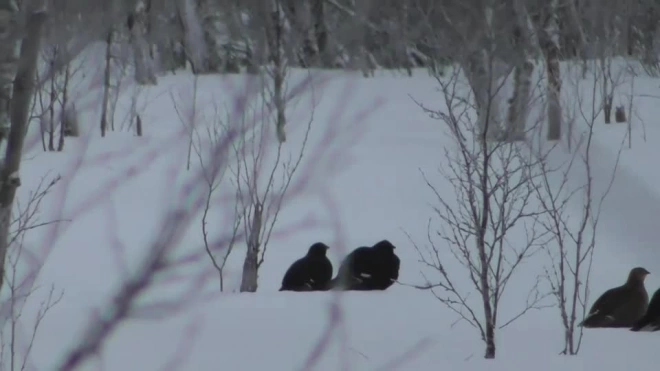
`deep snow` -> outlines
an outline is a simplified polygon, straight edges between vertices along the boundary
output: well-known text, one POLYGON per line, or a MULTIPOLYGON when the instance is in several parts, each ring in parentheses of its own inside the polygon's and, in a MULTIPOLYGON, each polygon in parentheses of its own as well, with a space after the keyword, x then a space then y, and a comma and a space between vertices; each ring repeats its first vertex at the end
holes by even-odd
MULTIPOLYGON (((410 97, 432 105, 440 99, 436 82, 424 71, 416 71, 412 78, 382 71, 375 78, 363 79, 359 73, 313 72, 314 93, 307 91, 291 106, 288 144, 295 151, 308 120, 313 119, 311 141, 306 154, 302 190, 284 206, 278 224, 281 229, 305 219, 319 221, 317 226, 273 237, 261 271, 257 294, 231 293, 237 288, 244 250, 235 250, 229 263, 228 292, 220 293, 215 275, 205 287, 214 296, 179 314, 162 319, 130 319, 109 339, 99 356, 86 364, 85 370, 154 370, 178 368, 188 370, 292 370, 301 368, 330 321, 332 304, 339 300, 343 325, 335 331, 314 369, 489 370, 533 369, 538 370, 656 370, 658 334, 608 330, 587 330, 579 357, 560 357, 562 332, 555 308, 534 311, 499 332, 497 360, 482 360, 483 346, 476 330, 462 321, 426 291, 398 285, 384 292, 335 294, 329 293, 296 294, 278 292, 281 276, 290 263, 304 253, 312 242, 324 241, 332 246, 331 259, 336 268, 346 250, 386 238, 393 242, 402 261, 401 282, 421 283, 420 262, 404 230, 420 241, 425 239, 432 197, 419 171, 435 172, 448 140, 441 122, 429 118, 410 97), (181 364, 170 363, 180 353, 186 355, 181 364), (332 128, 338 135, 325 143, 332 128)), ((25 154, 19 198, 24 199, 45 173, 64 175, 41 209, 43 221, 56 218, 72 220, 31 231, 25 241, 36 257, 46 261, 36 281, 42 287, 30 297, 24 310, 24 329, 28 334, 36 311, 50 284, 65 292, 62 301, 51 310, 41 324, 31 355, 33 370, 52 370, 81 334, 91 315, 108 303, 111 294, 141 259, 167 208, 190 197, 178 188, 199 165, 193 154, 193 170, 185 171, 188 139, 170 97, 192 97, 192 76, 185 72, 161 77, 158 87, 140 89, 145 137, 136 137, 131 131, 114 131, 101 139, 98 128, 98 90, 79 85, 84 127, 90 138, 68 139, 63 153, 44 153, 38 144, 25 154)), ((643 265, 653 273, 646 281, 650 294, 660 286, 660 230, 657 226, 660 202, 655 165, 658 154, 657 98, 637 97, 632 149, 623 149, 616 179, 603 210, 591 283, 592 297, 622 282, 631 266, 643 265), (645 122, 643 142, 640 119, 645 122)), ((601 186, 609 177, 626 129, 623 124, 598 125, 592 150, 594 178, 601 186)), ((232 94, 245 85, 245 76, 207 76, 199 78, 200 121, 213 119, 214 109, 231 103, 232 94)), ((201 248, 201 229, 198 217, 184 238, 183 252, 201 248)), ((510 317, 525 294, 514 284, 506 297, 502 318, 510 317)), ((659 79, 636 77, 635 94, 653 94, 659 79)), ((210 228, 221 231, 227 224, 219 212, 211 216, 210 228)), ((147 296, 176 298, 176 288, 163 287, 147 296)), ((117 115, 125 114, 134 91, 129 88, 124 94, 117 115)), ((522 270, 516 281, 527 282, 534 269, 522 270)), ((307 78, 309 72, 293 71, 293 80, 307 78)), ((178 284, 193 282, 192 274, 183 274, 178 284)), ((210 262, 203 258, 196 269, 210 269, 210 262)), ((563 97, 570 102, 573 92, 566 87, 563 97)), ((589 90, 589 78, 581 83, 589 90)))

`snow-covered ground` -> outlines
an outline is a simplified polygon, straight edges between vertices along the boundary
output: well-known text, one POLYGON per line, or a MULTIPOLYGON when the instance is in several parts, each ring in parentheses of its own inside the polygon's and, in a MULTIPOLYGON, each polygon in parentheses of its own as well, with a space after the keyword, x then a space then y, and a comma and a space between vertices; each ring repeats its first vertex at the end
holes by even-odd
MULTIPOLYGON (((302 138, 307 121, 313 120, 310 142, 299 175, 303 178, 294 196, 284 204, 277 226, 284 229, 301 221, 317 221, 313 226, 273 236, 260 273, 257 294, 236 294, 244 250, 235 250, 229 262, 226 291, 220 294, 216 275, 205 285, 210 297, 178 314, 161 319, 147 309, 122 324, 84 370, 257 370, 303 370, 333 318, 339 321, 312 370, 519 370, 656 370, 658 334, 611 330, 587 330, 579 357, 559 356, 563 334, 556 308, 533 311, 499 332, 497 360, 485 361, 479 333, 427 292, 398 284, 384 292, 348 293, 278 293, 284 270, 316 240, 331 245, 330 257, 336 268, 346 250, 387 238, 395 244, 402 262, 400 282, 422 283, 418 255, 403 231, 424 242, 432 198, 419 169, 432 175, 443 158, 448 139, 442 122, 429 118, 410 97, 433 106, 441 99, 436 82, 424 71, 416 71, 413 78, 384 72, 366 80, 358 73, 312 72, 312 85, 290 105, 287 146, 295 151, 302 138)), ((137 138, 132 131, 112 131, 100 138, 96 90, 81 88, 88 102, 81 121, 89 137, 67 140, 64 153, 43 152, 39 144, 25 154, 19 198, 26 200, 42 176, 64 176, 41 207, 41 220, 61 219, 65 222, 36 229, 27 235, 25 243, 34 253, 33 260, 45 259, 37 281, 38 289, 24 306, 24 333, 29 334, 33 319, 51 284, 65 296, 42 320, 31 354, 33 370, 52 370, 69 348, 76 344, 93 315, 100 314, 118 285, 134 270, 154 237, 168 208, 196 197, 179 189, 200 166, 193 153, 191 170, 186 170, 188 138, 172 99, 179 100, 179 111, 188 111, 194 78, 186 72, 161 77, 158 86, 141 90, 140 108, 145 136, 137 138)), ((652 272, 646 283, 650 293, 660 286, 660 229, 657 222, 660 211, 660 189, 655 165, 659 156, 658 98, 636 97, 632 149, 624 148, 615 182, 603 208, 591 284, 593 296, 624 281, 629 269, 640 264, 652 272)), ((215 109, 229 106, 245 83, 246 76, 205 76, 198 79, 198 121, 213 121, 215 109)), ((626 130, 625 124, 598 125, 592 150, 594 180, 601 185, 607 182, 626 130)), ((203 248, 199 215, 183 238, 181 254, 203 248)), ((502 319, 514 314, 516 305, 527 293, 513 285, 504 297, 502 319)), ((635 95, 653 94, 660 81, 642 76, 635 79, 635 95)), ((180 297, 179 289, 164 284, 146 296, 145 300, 180 297)), ((230 226, 218 210, 208 224, 213 234, 224 233, 230 226)), ((123 96, 118 117, 129 107, 133 91, 129 88, 123 96)), ((176 284, 196 283, 194 275, 183 273, 176 284)), ((309 72, 293 71, 292 82, 309 78, 309 72)), ((534 271, 523 269, 515 280, 525 282, 534 271)), ((195 269, 210 269, 211 261, 203 258, 195 269)), ((564 89, 565 101, 575 100, 569 87, 564 89)), ((228 208, 220 199, 214 207, 228 208)), ((589 78, 581 83, 588 92, 589 78)))

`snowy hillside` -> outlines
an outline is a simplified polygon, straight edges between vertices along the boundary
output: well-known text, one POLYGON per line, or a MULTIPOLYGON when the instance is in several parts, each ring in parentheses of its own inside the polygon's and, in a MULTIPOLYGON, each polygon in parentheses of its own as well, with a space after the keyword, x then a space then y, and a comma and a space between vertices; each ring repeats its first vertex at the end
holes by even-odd
MULTIPOLYGON (((68 350, 78 344, 90 323, 114 315, 106 310, 114 293, 137 270, 163 229, 165 218, 174 207, 191 211, 190 226, 171 238, 179 242, 172 256, 186 264, 156 278, 155 287, 143 295, 133 317, 122 323, 83 370, 414 370, 640 370, 656 370, 658 334, 611 330, 586 330, 579 356, 561 356, 563 334, 558 311, 553 307, 533 310, 497 332, 497 359, 483 360, 484 346, 478 331, 428 292, 410 286, 424 284, 419 255, 407 235, 423 246, 435 200, 420 171, 427 174, 445 198, 456 199, 436 169, 445 162, 445 149, 452 146, 445 123, 429 117, 415 102, 443 108, 437 82, 421 69, 411 77, 384 72, 366 80, 360 73, 295 71, 290 75, 290 86, 305 82, 288 107, 287 137, 283 157, 296 159, 309 122, 311 128, 303 159, 291 184, 259 272, 257 293, 238 293, 245 248, 239 245, 231 254, 225 270, 224 292, 220 292, 218 274, 205 252, 201 221, 205 188, 198 155, 193 151, 187 171, 190 131, 185 120, 198 122, 196 141, 205 160, 219 160, 204 152, 211 148, 206 128, 237 119, 258 121, 263 111, 258 94, 250 93, 250 77, 239 75, 198 77, 185 72, 160 77, 157 87, 124 90, 116 113, 117 129, 100 138, 97 101, 100 94, 93 71, 77 86, 83 136, 67 140, 63 153, 42 151, 37 125, 32 126, 29 134, 36 144, 25 155, 19 199, 26 201, 44 175, 47 181, 57 174, 63 176, 40 205, 40 221, 63 220, 28 232, 24 244, 31 251, 19 272, 43 265, 23 310, 21 341, 27 348, 35 317, 51 286, 64 295, 41 321, 30 355, 33 370, 55 370, 68 350), (278 293, 284 271, 316 241, 327 242, 335 271, 344 254, 356 247, 370 244, 389 238, 402 262, 399 283, 383 292, 315 293, 278 293), (145 135, 137 137, 133 128, 120 126, 135 96, 145 135)), ((660 130, 657 124, 657 98, 651 96, 660 80, 636 76, 631 149, 623 148, 614 183, 604 204, 597 236, 597 250, 594 256, 589 304, 603 291, 622 283, 631 267, 642 265, 652 272, 646 282, 650 294, 660 287, 660 229, 657 224, 660 209, 660 191, 656 168, 660 130)), ((593 178, 599 193, 605 189, 627 129, 625 124, 603 125, 599 119, 591 150, 593 178)), ((501 304, 500 325, 518 313, 546 261, 542 252, 522 264, 511 280, 501 304)), ((221 238, 232 226, 234 187, 228 172, 213 197, 208 220, 209 239, 221 238)), ((274 128, 266 133, 271 144, 264 156, 271 161, 276 154, 274 128)), ((577 81, 581 92, 589 92, 593 83, 589 76, 577 81)), ((450 268, 467 288, 467 274, 457 265, 450 268)), ((566 82, 564 101, 576 101, 575 90, 566 82)), ((580 187, 584 174, 576 172, 568 182, 580 187)), ((579 215, 582 205, 578 198, 568 211, 579 215)), ((619 94, 627 94, 625 82, 619 94)))

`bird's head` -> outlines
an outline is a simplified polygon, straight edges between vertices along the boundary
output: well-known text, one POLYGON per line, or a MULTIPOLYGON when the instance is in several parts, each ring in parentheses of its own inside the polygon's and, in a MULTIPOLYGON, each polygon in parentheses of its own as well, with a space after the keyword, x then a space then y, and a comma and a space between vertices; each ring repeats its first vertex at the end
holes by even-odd
POLYGON ((630 271, 628 279, 628 282, 644 282, 646 276, 650 274, 650 272, 646 269, 642 267, 635 267, 630 271))
POLYGON ((373 249, 377 251, 382 252, 393 253, 395 249, 395 247, 392 243, 387 240, 383 240, 373 245, 373 249))
POLYGON ((309 250, 308 251, 308 255, 313 256, 325 256, 327 251, 330 247, 321 242, 317 242, 310 246, 309 250))

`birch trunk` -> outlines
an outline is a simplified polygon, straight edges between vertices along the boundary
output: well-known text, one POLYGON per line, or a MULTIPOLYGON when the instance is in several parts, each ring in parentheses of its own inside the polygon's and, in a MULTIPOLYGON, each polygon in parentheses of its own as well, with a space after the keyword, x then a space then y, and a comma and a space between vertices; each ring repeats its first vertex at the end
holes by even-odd
POLYGON ((225 62, 225 57, 222 44, 225 30, 221 26, 223 21, 220 16, 220 11, 218 8, 217 1, 209 0, 204 0, 200 2, 198 13, 201 22, 201 26, 203 34, 203 38, 206 48, 205 60, 196 72, 203 74, 224 72, 225 62))
POLYGON ((286 123, 285 106, 285 82, 287 71, 286 61, 282 51, 284 46, 282 18, 280 16, 279 9, 277 8, 272 17, 272 24, 266 24, 266 39, 271 58, 272 68, 269 67, 265 77, 271 80, 273 85, 272 102, 275 108, 277 116, 276 121, 276 135, 280 144, 286 141, 286 136, 285 127, 286 123))
POLYGON ((319 59, 321 68, 322 67, 328 68, 333 66, 333 61, 328 49, 328 30, 325 18, 325 6, 323 0, 314 0, 312 3, 312 10, 314 21, 314 30, 319 59))
POLYGON ((150 48, 145 37, 147 30, 147 8, 144 1, 138 1, 134 14, 134 22, 131 30, 131 46, 133 51, 135 63, 135 79, 137 83, 145 85, 155 85, 157 81, 155 73, 153 61, 151 57, 150 48))
POLYGON ((547 119, 548 125, 547 140, 561 140, 562 120, 560 96, 561 90, 561 80, 559 58, 559 35, 557 14, 558 6, 558 0, 552 0, 548 3, 549 17, 547 23, 542 29, 542 40, 541 45, 545 58, 548 83, 547 88, 548 103, 547 110, 547 119))
POLYGON ((111 85, 111 69, 113 36, 114 32, 112 26, 108 31, 106 38, 106 48, 104 76, 104 87, 103 94, 101 111, 100 128, 101 136, 105 137, 108 127, 108 110, 109 100, 111 85))
POLYGON ((531 61, 526 59, 520 65, 515 67, 514 72, 514 91, 509 108, 507 123, 510 125, 507 131, 507 139, 510 141, 521 141, 525 139, 525 135, 527 120, 529 116, 529 108, 532 74, 534 69, 534 65, 531 61))
POLYGON ((3 143, 9 133, 11 124, 9 116, 9 110, 12 93, 12 86, 16 72, 18 56, 18 50, 19 42, 14 32, 17 23, 16 18, 18 11, 18 6, 14 0, 0 0, 0 146, 3 143))
POLYGON ((261 240, 263 221, 263 206, 260 201, 256 199, 252 199, 251 212, 251 220, 246 222, 247 249, 246 256, 244 260, 240 292, 256 292, 258 287, 259 254, 261 246, 261 240))
POLYGON ((534 68, 533 58, 529 50, 532 46, 531 37, 533 30, 525 5, 522 1, 518 0, 514 2, 514 13, 518 31, 517 36, 517 47, 520 51, 519 56, 515 58, 514 77, 514 90, 509 109, 507 121, 509 126, 507 132, 508 140, 513 141, 519 141, 524 140, 527 127, 527 120, 529 116, 530 104, 531 81, 534 68))
POLYGON ((499 138, 501 133, 500 126, 501 119, 500 114, 500 94, 492 94, 494 83, 497 79, 493 76, 494 70, 489 62, 489 57, 484 49, 472 54, 462 66, 474 95, 477 115, 476 135, 484 136, 490 140, 499 138))
MULTIPOLYGON (((576 0, 562 0, 561 6, 566 10, 569 22, 575 31, 578 38, 577 42, 578 46, 578 51, 580 58, 582 61, 582 73, 585 77, 587 70, 587 60, 589 56, 589 52, 587 49, 586 37, 585 33, 576 4, 576 0)), ((559 32, 558 19, 559 1, 553 0, 549 4, 552 12, 550 13, 554 23, 557 25, 557 35, 559 32)), ((558 35, 557 37, 556 44, 559 45, 558 35)))
MULTIPOLYGON (((5 157, 0 173, 0 288, 4 285, 5 262, 10 236, 10 223, 13 204, 17 188, 20 184, 19 172, 29 112, 34 86, 41 32, 46 19, 46 14, 42 12, 30 14, 26 26, 27 34, 21 46, 19 59, 15 57, 15 50, 18 39, 2 40, 8 42, 0 44, 10 54, 4 54, 0 63, 2 87, 6 87, 8 81, 14 80, 11 95, 11 103, 3 106, 5 121, 1 124, 6 125, 11 123, 8 134, 5 157)), ((4 37, 14 30, 13 26, 18 14, 18 10, 8 11, 8 7, 0 7, 2 11, 0 18, 0 28, 4 37)), ((6 5, 7 1, 1 4, 6 5)))
MULTIPOLYGON (((486 228, 483 228, 479 237, 477 245, 481 267, 479 274, 479 286, 482 298, 482 302, 484 313, 484 339, 486 346, 484 356, 485 359, 493 359, 496 357, 495 324, 496 323, 493 305, 491 301, 492 290, 489 279, 490 265, 488 255, 486 251, 488 247, 484 241, 484 237, 486 233, 486 228)), ((484 206, 482 211, 488 211, 488 206, 484 206)), ((485 176, 482 185, 488 182, 485 176)), ((487 225, 485 221, 483 225, 487 225)))
POLYGON ((280 6, 278 1, 274 5, 275 9, 281 8, 281 9, 286 20, 286 24, 292 36, 287 38, 287 51, 294 53, 301 68, 308 68, 318 65, 318 58, 319 52, 316 37, 315 27, 313 25, 315 22, 315 4, 306 2, 295 1, 288 1, 280 6))

